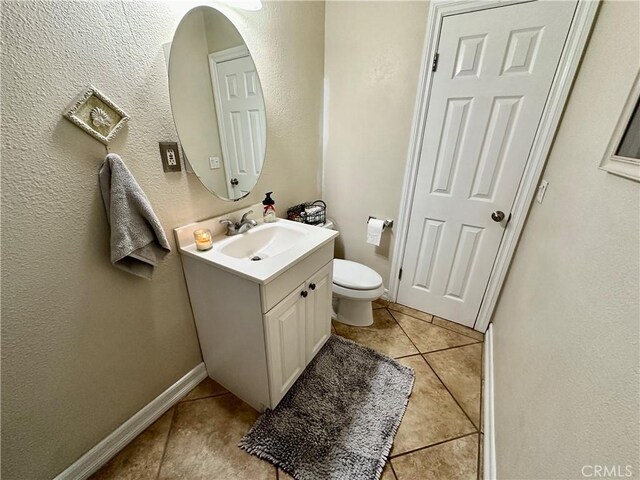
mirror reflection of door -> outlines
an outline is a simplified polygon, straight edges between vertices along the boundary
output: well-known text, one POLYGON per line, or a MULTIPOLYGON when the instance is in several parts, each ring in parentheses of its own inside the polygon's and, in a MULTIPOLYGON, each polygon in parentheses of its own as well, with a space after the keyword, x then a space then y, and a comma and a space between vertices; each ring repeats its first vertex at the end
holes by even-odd
POLYGON ((177 131, 185 154, 196 175, 206 188, 222 199, 237 200, 248 194, 257 182, 263 167, 266 142, 266 116, 262 90, 255 64, 240 33, 225 15, 211 7, 201 6, 190 10, 180 22, 173 39, 169 56, 169 87, 172 110, 177 131))
POLYGON ((217 108, 218 124, 228 191, 228 198, 233 199, 240 198, 248 194, 261 173, 264 154, 266 125, 263 95, 254 63, 246 47, 237 47, 210 54, 209 59, 213 91, 217 108))

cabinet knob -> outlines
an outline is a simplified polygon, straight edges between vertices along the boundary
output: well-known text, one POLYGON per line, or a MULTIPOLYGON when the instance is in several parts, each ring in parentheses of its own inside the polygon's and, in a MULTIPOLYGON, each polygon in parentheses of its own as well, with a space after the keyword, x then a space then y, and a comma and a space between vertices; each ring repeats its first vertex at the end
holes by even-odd
POLYGON ((308 296, 308 292, 303 290, 301 293, 301 295, 304 299, 305 298, 308 296))
POLYGON ((315 290, 316 286, 316 284, 315 283, 311 283, 310 285, 309 283, 309 287, 311 290, 315 290))

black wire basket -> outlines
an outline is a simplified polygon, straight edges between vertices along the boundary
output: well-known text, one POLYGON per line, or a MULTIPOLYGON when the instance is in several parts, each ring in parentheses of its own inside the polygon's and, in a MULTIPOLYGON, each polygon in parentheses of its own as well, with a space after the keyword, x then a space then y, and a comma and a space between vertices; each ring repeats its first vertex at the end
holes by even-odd
POLYGON ((324 224, 326 221, 326 203, 321 200, 315 200, 317 201, 304 203, 290 207, 287 211, 287 219, 289 220, 307 224, 314 225, 324 224))

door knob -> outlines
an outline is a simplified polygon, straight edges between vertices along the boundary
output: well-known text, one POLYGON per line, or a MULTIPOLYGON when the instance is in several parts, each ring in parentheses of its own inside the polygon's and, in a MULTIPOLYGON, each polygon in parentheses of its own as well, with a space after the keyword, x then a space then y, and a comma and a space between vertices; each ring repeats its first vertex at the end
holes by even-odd
POLYGON ((230 181, 230 182, 232 186, 236 186, 240 183, 239 182, 237 178, 232 178, 230 181))
POLYGON ((504 212, 497 210, 499 211, 494 211, 491 215, 492 220, 496 222, 502 222, 500 221, 504 220, 505 216, 504 212))
POLYGON ((315 283, 311 283, 310 285, 309 283, 309 287, 311 290, 315 290, 316 286, 316 284, 315 283))
POLYGON ((303 290, 301 293, 301 295, 304 299, 305 298, 308 296, 308 292, 303 290))

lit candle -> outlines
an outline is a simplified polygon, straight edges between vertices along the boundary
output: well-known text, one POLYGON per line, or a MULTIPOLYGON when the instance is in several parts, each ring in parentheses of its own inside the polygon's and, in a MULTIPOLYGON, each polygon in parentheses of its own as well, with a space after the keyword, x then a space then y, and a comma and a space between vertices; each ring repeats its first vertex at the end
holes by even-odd
POLYGON ((200 250, 208 250, 212 248, 212 239, 211 230, 207 229, 194 230, 194 237, 197 249, 200 250))

